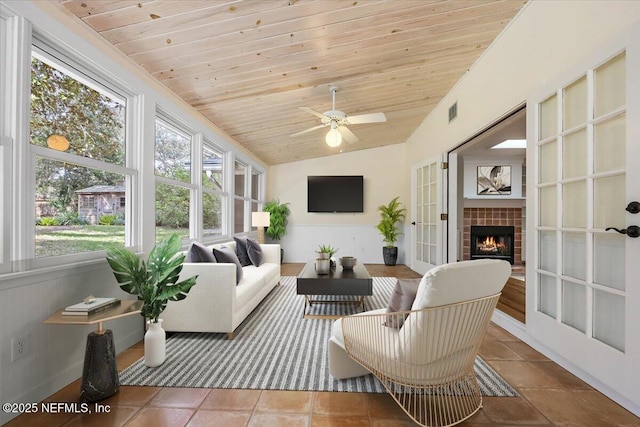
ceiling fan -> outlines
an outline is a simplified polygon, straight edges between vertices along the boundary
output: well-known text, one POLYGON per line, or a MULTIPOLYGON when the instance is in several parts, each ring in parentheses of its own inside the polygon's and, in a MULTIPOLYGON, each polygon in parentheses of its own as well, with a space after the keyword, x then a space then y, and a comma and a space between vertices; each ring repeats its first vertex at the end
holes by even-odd
POLYGON ((386 122, 386 118, 385 114, 381 112, 352 116, 348 116, 342 111, 336 110, 335 105, 335 96, 339 86, 332 85, 329 89, 333 96, 333 109, 322 114, 308 107, 300 107, 300 109, 321 118, 321 124, 291 135, 292 138, 320 128, 330 126, 330 129, 325 138, 327 144, 331 147, 336 147, 340 145, 343 137, 349 143, 354 143, 359 140, 356 135, 347 128, 346 125, 386 122))

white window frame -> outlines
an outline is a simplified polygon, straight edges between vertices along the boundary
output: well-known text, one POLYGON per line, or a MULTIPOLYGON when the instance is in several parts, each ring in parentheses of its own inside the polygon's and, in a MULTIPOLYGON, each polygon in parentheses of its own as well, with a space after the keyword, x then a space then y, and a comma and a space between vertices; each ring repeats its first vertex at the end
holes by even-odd
POLYGON ((0 93, 6 94, 0 100, 0 142, 0 187, 0 237, 0 274, 11 271, 10 255, 11 217, 10 202, 12 195, 12 167, 11 163, 12 153, 12 142, 11 133, 8 125, 11 121, 9 117, 10 111, 11 98, 9 85, 10 61, 13 56, 9 54, 10 33, 8 21, 17 19, 6 14, 3 6, 0 18, 0 58, 6 58, 0 65, 0 93))
MULTIPOLYGON (((134 97, 126 87, 110 79, 105 75, 81 64, 84 58, 67 54, 35 31, 32 39, 30 25, 23 29, 22 51, 23 59, 17 64, 16 75, 20 76, 23 88, 21 96, 17 95, 13 101, 21 106, 17 114, 22 127, 20 136, 15 138, 15 148, 12 165, 22 172, 13 175, 16 183, 12 186, 14 203, 13 218, 22 218, 14 227, 11 244, 12 259, 20 262, 14 262, 11 268, 16 272, 104 258, 105 254, 104 250, 35 258, 35 210, 33 194, 35 194, 35 166, 37 156, 51 160, 65 162, 84 167, 120 174, 125 178, 127 188, 126 197, 133 198, 133 183, 138 177, 137 169, 129 165, 130 135, 131 124, 135 119, 130 106, 134 97), (40 60, 61 70, 72 78, 105 95, 123 102, 126 107, 125 152, 127 159, 124 166, 110 163, 31 144, 29 138, 30 107, 29 103, 31 67, 31 58, 33 54, 40 60), (23 187, 17 188, 17 181, 23 179, 25 183, 23 187)), ((130 246, 131 239, 132 221, 126 221, 124 246, 130 246)), ((125 217, 133 218, 128 211, 125 217)))
POLYGON ((199 187, 198 198, 201 202, 198 209, 199 223, 201 225, 198 229, 199 233, 197 239, 201 241, 214 241, 230 237, 230 230, 229 203, 230 205, 229 183, 228 162, 224 160, 231 155, 214 144, 207 139, 203 138, 202 144, 197 151, 198 155, 198 161, 199 167, 196 174, 199 187), (221 207, 220 207, 222 219, 221 232, 220 236, 209 236, 205 238, 204 233, 204 225, 202 207, 204 203, 204 193, 214 196, 219 196, 221 199, 221 207), (205 149, 212 151, 221 157, 222 163, 222 189, 218 190, 211 189, 204 186, 201 180, 201 175, 203 168, 204 157, 203 153, 205 149))
POLYGON ((234 222, 232 231, 233 235, 240 235, 248 233, 250 230, 251 220, 251 172, 252 168, 250 164, 238 159, 235 159, 232 171, 233 187, 233 197, 234 203, 232 204, 234 211, 233 216, 234 222), (235 169, 237 164, 244 166, 244 186, 242 195, 235 194, 235 182, 236 176, 235 169), (242 216, 243 220, 243 229, 236 232, 235 216, 235 200, 242 200, 243 212, 242 216))
MULTIPOLYGON (((156 112, 154 123, 154 174, 156 186, 162 184, 189 190, 189 235, 184 240, 192 240, 197 238, 200 221, 198 219, 198 208, 201 204, 198 201, 198 193, 199 187, 197 183, 200 179, 195 172, 197 165, 201 163, 201 156, 197 155, 196 147, 201 146, 201 135, 191 130, 187 125, 168 118, 168 114, 164 112, 160 107, 156 112), (156 132, 158 122, 162 126, 181 136, 190 140, 190 162, 191 166, 189 183, 161 176, 155 174, 156 132)), ((157 240, 157 224, 154 228, 156 231, 156 242, 157 240)), ((154 201, 156 200, 154 195, 154 201)))
MULTIPOLYGON (((38 154, 56 160, 114 172, 125 176, 126 200, 125 246, 134 252, 150 249, 155 241, 149 219, 153 217, 153 208, 148 204, 156 181, 149 158, 153 138, 149 133, 155 124, 156 113, 161 107, 168 115, 193 130, 194 154, 192 162, 202 158, 201 147, 206 146, 223 155, 224 190, 213 192, 222 196, 223 235, 207 236, 208 241, 228 241, 233 234, 233 187, 234 167, 236 158, 248 166, 247 185, 251 186, 251 169, 260 172, 258 206, 261 210, 264 203, 266 172, 260 163, 241 152, 225 137, 193 117, 136 79, 129 79, 127 72, 102 65, 102 56, 87 52, 72 42, 57 39, 50 31, 46 33, 7 7, 0 9, 0 53, 4 60, 0 64, 0 89, 3 94, 0 107, 0 215, 3 224, 0 230, 0 281, 23 273, 30 274, 40 269, 63 269, 80 262, 103 262, 105 251, 88 252, 35 259, 35 209, 32 195, 35 191, 35 159, 38 154), (53 152, 45 147, 32 146, 29 140, 31 55, 36 47, 44 54, 54 57, 57 68, 63 68, 68 75, 101 92, 102 86, 126 100, 126 157, 124 166, 95 162, 88 158, 78 158, 68 153, 53 152)), ((201 204, 203 191, 198 184, 198 190, 191 188, 195 181, 188 186, 197 195, 191 199, 201 204)), ((200 217, 192 236, 203 237, 200 217)), ((244 225, 249 231, 250 217, 248 212, 244 225)), ((245 196, 254 204, 249 187, 245 196)))

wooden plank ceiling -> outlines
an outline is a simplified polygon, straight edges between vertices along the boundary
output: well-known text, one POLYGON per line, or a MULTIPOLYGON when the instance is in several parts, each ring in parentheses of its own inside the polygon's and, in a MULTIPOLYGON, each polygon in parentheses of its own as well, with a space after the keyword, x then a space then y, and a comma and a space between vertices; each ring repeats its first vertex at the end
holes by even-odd
POLYGON ((404 142, 431 110, 462 76, 523 6, 526 0, 311 0, 107 1, 74 0, 58 2, 259 158, 272 165, 404 142), (337 148, 329 148, 324 141, 327 127, 295 137, 289 135, 320 124, 320 118, 299 109, 306 106, 323 113, 333 108, 329 88, 337 84, 336 108, 349 116, 384 111, 388 120, 384 123, 350 125, 349 129, 361 140, 353 144, 343 143, 337 148))

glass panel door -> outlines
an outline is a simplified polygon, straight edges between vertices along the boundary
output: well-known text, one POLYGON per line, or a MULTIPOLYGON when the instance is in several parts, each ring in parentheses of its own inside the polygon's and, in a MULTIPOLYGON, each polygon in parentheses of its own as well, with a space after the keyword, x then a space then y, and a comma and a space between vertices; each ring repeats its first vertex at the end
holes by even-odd
POLYGON ((637 330, 640 323, 640 237, 636 237, 636 227, 640 225, 640 212, 635 211, 632 202, 640 201, 640 37, 640 24, 621 35, 606 48, 594 49, 589 57, 556 79, 550 79, 527 101, 528 135, 527 158, 528 182, 527 205, 532 213, 527 230, 530 237, 527 256, 527 335, 541 344, 541 348, 556 361, 564 360, 591 381, 602 385, 598 389, 612 398, 625 399, 640 408, 640 335, 637 330))
POLYGON ((561 88, 538 104, 538 170, 537 189, 539 212, 537 219, 538 245, 540 251, 536 268, 539 272, 536 311, 552 317, 564 325, 621 351, 625 350, 624 339, 625 281, 610 271, 614 264, 619 271, 624 271, 624 237, 607 232, 606 227, 625 224, 626 178, 626 165, 624 153, 626 120, 625 99, 625 54, 621 53, 561 88), (607 312, 616 312, 617 328, 611 328, 613 318, 607 312))
POLYGON ((412 269, 423 274, 434 266, 442 263, 441 229, 440 219, 441 207, 441 161, 431 160, 415 167, 413 171, 413 178, 414 186, 413 191, 415 219, 412 223, 413 227, 413 250, 412 269))

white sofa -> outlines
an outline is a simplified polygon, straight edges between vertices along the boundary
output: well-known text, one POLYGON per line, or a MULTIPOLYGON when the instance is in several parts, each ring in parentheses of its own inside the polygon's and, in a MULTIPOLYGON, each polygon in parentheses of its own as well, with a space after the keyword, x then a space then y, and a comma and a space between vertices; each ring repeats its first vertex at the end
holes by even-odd
MULTIPOLYGON (((258 268, 252 265, 243 267, 243 277, 236 286, 237 265, 230 263, 184 263, 179 280, 198 275, 197 282, 183 301, 170 301, 161 316, 165 331, 227 333, 229 339, 233 339, 235 330, 242 322, 280 281, 280 244, 262 244, 263 262, 258 268)), ((208 246, 209 250, 215 247, 225 246, 235 251, 236 245, 234 241, 208 246)))

